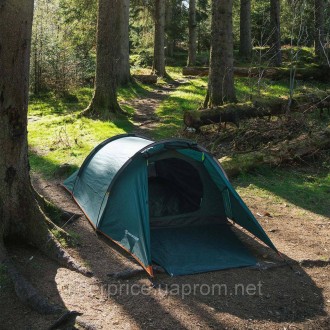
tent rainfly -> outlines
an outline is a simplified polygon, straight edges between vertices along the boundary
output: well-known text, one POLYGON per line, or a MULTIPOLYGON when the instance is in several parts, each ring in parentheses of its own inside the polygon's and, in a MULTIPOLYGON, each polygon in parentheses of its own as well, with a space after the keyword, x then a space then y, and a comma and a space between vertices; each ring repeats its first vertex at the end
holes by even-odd
POLYGON ((256 261, 254 257, 231 229, 228 220, 232 220, 254 235, 275 251, 275 247, 251 212, 233 188, 219 162, 204 148, 189 140, 171 139, 157 142, 131 134, 124 134, 108 139, 96 147, 85 160, 80 168, 64 181, 64 186, 71 194, 94 228, 129 252, 144 268, 153 277, 152 261, 161 266, 172 276, 198 273, 230 268, 255 265, 256 261))

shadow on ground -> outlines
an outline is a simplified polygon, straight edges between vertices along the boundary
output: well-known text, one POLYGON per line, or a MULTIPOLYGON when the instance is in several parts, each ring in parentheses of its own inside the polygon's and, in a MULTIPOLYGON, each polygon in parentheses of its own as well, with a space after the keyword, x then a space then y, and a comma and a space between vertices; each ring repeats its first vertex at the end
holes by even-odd
MULTIPOLYGON (((285 266, 262 270, 247 268, 234 269, 187 276, 171 277, 166 274, 158 274, 152 283, 144 272, 128 280, 115 279, 111 274, 125 270, 140 268, 129 255, 105 237, 96 235, 84 216, 64 228, 78 234, 79 245, 74 249, 69 249, 70 253, 78 257, 93 271, 94 277, 90 279, 59 267, 34 250, 15 246, 10 247, 11 255, 22 271, 40 291, 56 304, 83 313, 81 318, 99 328, 117 328, 126 327, 137 328, 178 329, 213 328, 220 329, 229 327, 239 329, 243 327, 256 325, 260 328, 266 329, 280 323, 301 323, 322 320, 327 314, 322 290, 305 270, 295 262, 292 268, 285 266)), ((11 292, 3 297, 7 299, 13 299, 11 303, 13 307, 5 314, 4 328, 11 328, 14 321, 19 329, 47 328, 57 318, 53 316, 41 316, 21 305, 11 292)), ((66 193, 54 181, 50 184, 42 180, 34 180, 34 184, 38 191, 51 198, 59 205, 69 211, 81 212, 66 193)), ((234 229, 245 243, 257 257, 270 261, 279 262, 276 254, 244 233, 234 229)), ((7 310, 2 299, 1 308, 7 310)), ((311 329, 321 327, 318 323, 311 329)))

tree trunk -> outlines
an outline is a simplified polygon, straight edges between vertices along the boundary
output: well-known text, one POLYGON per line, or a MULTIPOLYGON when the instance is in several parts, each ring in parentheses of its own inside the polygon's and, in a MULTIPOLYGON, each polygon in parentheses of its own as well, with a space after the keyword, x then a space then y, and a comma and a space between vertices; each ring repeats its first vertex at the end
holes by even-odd
POLYGON ((156 75, 161 77, 165 76, 165 50, 164 46, 165 38, 165 0, 155 0, 155 9, 154 20, 155 24, 154 41, 154 50, 153 67, 153 71, 156 75))
POLYGON ((324 47, 325 43, 325 33, 324 29, 325 17, 324 12, 325 14, 325 0, 314 0, 315 2, 315 27, 314 36, 315 50, 315 54, 317 58, 320 63, 326 63, 326 51, 324 47))
POLYGON ((173 23, 172 21, 173 19, 173 2, 172 0, 168 0, 166 1, 165 20, 166 42, 166 50, 165 52, 167 57, 173 57, 174 50, 174 46, 173 33, 171 28, 173 23))
POLYGON ((91 102, 87 109, 82 114, 86 116, 92 116, 99 117, 103 119, 107 119, 111 118, 111 114, 121 113, 122 111, 117 101, 116 82, 116 77, 117 55, 120 35, 118 26, 117 13, 118 4, 117 0, 99 0, 98 5, 97 39, 96 62, 96 73, 94 90, 94 94, 91 102))
POLYGON ((271 38, 272 42, 271 46, 272 62, 273 62, 275 66, 281 66, 282 62, 281 47, 281 43, 280 22, 280 0, 270 0, 270 11, 271 33, 271 38))
POLYGON ((240 3, 240 46, 239 51, 240 55, 246 59, 250 59, 252 54, 252 50, 251 29, 251 0, 241 0, 240 3))
POLYGON ((188 53, 188 57, 187 66, 194 66, 196 63, 196 55, 197 37, 197 33, 196 12, 196 0, 190 0, 189 3, 189 23, 188 21, 189 29, 189 34, 188 53))
POLYGON ((211 44, 209 77, 208 90, 208 97, 205 102, 209 107, 221 105, 226 101, 236 101, 233 74, 233 44, 232 21, 232 16, 233 0, 212 0, 211 44))
POLYGON ((130 0, 122 0, 117 2, 118 12, 117 16, 118 22, 119 35, 118 42, 119 40, 118 50, 118 57, 116 65, 117 71, 116 76, 117 74, 117 81, 118 85, 126 85, 130 80, 130 75, 129 52, 129 12, 130 0))
POLYGON ((47 219, 40 207, 35 197, 35 192, 31 184, 29 173, 27 136, 28 82, 29 72, 31 36, 33 12, 33 0, 22 1, 18 0, 8 0, 0 6, 0 148, 1 152, 0 163, 0 263, 6 266, 9 274, 15 284, 16 293, 21 300, 40 312, 47 313, 55 311, 33 288, 16 270, 11 261, 7 256, 4 245, 4 240, 10 238, 32 244, 49 256, 72 269, 79 270, 85 274, 85 269, 75 265, 73 259, 64 251, 48 229, 46 223, 47 219))
POLYGON ((2 4, 0 12, 0 90, 0 148, 1 152, 0 167, 0 239, 11 234, 24 236, 28 228, 32 209, 34 204, 33 197, 28 170, 27 133, 27 108, 28 92, 29 60, 33 11, 33 0, 27 1, 23 4, 18 0, 12 0, 2 4), (6 41, 5 45, 2 41, 6 41))

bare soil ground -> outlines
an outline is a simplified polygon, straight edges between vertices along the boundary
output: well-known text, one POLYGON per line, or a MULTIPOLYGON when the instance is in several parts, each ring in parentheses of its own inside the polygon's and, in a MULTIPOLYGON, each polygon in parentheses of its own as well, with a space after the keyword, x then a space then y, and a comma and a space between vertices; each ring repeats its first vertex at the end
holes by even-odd
MULTIPOLYGON (((94 276, 89 278, 61 267, 30 247, 13 245, 10 249, 12 258, 23 274, 53 303, 80 314, 58 328, 67 329, 330 329, 330 266, 328 261, 330 254, 330 223, 329 218, 310 212, 292 204, 280 202, 273 198, 263 198, 243 192, 243 198, 283 256, 291 266, 287 265, 271 250, 255 240, 245 232, 235 229, 247 246, 263 262, 275 263, 275 267, 264 269, 240 268, 188 276, 172 277, 162 272, 152 282, 144 271, 127 280, 117 279, 110 274, 141 268, 131 257, 106 238, 96 235, 87 220, 68 194, 59 185, 61 179, 47 181, 34 173, 33 180, 35 188, 62 209, 81 214, 80 218, 64 226, 65 230, 75 234, 78 242, 77 246, 68 248, 70 253, 93 272, 94 276)), ((11 284, 2 279, 0 290, 0 329, 48 329, 61 315, 40 315, 23 305, 18 299, 11 284)), ((151 94, 148 100, 136 100, 135 106, 140 109, 134 119, 145 133, 161 120, 154 115, 155 106, 168 94, 173 86, 167 86, 157 93, 151 94)))
MULTIPOLYGON (((78 235, 79 244, 74 248, 69 248, 70 253, 92 270, 94 277, 88 278, 63 268, 46 258, 37 251, 25 246, 12 246, 11 256, 28 279, 51 301, 70 310, 74 310, 82 314, 76 318, 98 329, 139 329, 143 328, 162 329, 193 329, 202 328, 233 329, 328 329, 330 325, 330 264, 323 262, 329 257, 330 235, 330 220, 310 212, 302 212, 299 208, 252 196, 245 196, 245 200, 253 213, 263 215, 267 210, 273 217, 258 216, 258 219, 274 243, 293 267, 283 265, 281 260, 271 250, 260 244, 244 233, 240 234, 247 245, 262 260, 276 263, 282 266, 264 270, 244 268, 227 270, 190 276, 172 277, 166 274, 157 274, 153 288, 152 283, 143 272, 128 280, 117 280, 109 274, 140 267, 129 256, 104 237, 96 235, 84 215, 63 228, 78 235), (307 259, 312 261, 301 265, 295 262, 307 259), (258 290, 247 291, 249 283, 252 290, 254 285, 258 290), (216 284, 225 285, 219 289, 216 284)), ((30 310, 19 302, 12 287, 8 285, 0 290, 1 329, 47 329, 60 315, 43 316, 30 310)), ((35 175, 33 179, 36 189, 58 205, 67 210, 81 214, 80 210, 66 192, 59 185, 59 181, 46 181, 35 175)), ((74 324, 74 318, 70 324, 66 324, 62 329, 84 328, 74 324)))

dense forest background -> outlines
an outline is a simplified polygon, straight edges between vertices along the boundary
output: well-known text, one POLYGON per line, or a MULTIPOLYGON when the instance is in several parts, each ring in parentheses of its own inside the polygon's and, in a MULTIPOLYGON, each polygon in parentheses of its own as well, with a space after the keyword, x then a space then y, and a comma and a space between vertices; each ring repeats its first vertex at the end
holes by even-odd
MULTIPOLYGON (((46 91, 52 90, 58 93, 62 93, 81 86, 93 86, 95 73, 96 53, 97 1, 93 0, 56 0, 52 1, 38 0, 35 3, 31 57, 30 91, 35 94, 46 91)), ((292 0, 281 1, 280 18, 281 46, 283 50, 291 49, 283 53, 283 65, 298 64, 311 65, 321 62, 316 57, 314 51, 318 22, 322 23, 320 36, 325 50, 329 49, 330 23, 330 3, 324 0, 322 6, 323 22, 321 22, 316 7, 321 1, 292 0)), ((273 54, 271 50, 272 40, 275 32, 271 22, 271 0, 251 1, 251 34, 250 38, 253 51, 250 57, 246 58, 240 54, 240 11, 240 7, 244 1, 235 0, 233 6, 233 33, 235 65, 244 62, 246 66, 272 66, 273 54)), ((131 71, 152 67, 154 46, 154 1, 132 0, 130 4, 129 19, 129 46, 131 71)), ((187 64, 189 41, 189 1, 166 0, 165 19, 165 45, 166 65, 175 66, 183 66, 187 64)), ((209 64, 209 56, 211 32, 211 15, 210 0, 197 0, 195 4, 196 8, 195 18, 196 28, 196 59, 192 65, 205 66, 209 64)), ((321 56, 324 63, 329 62, 329 58, 321 56)))

